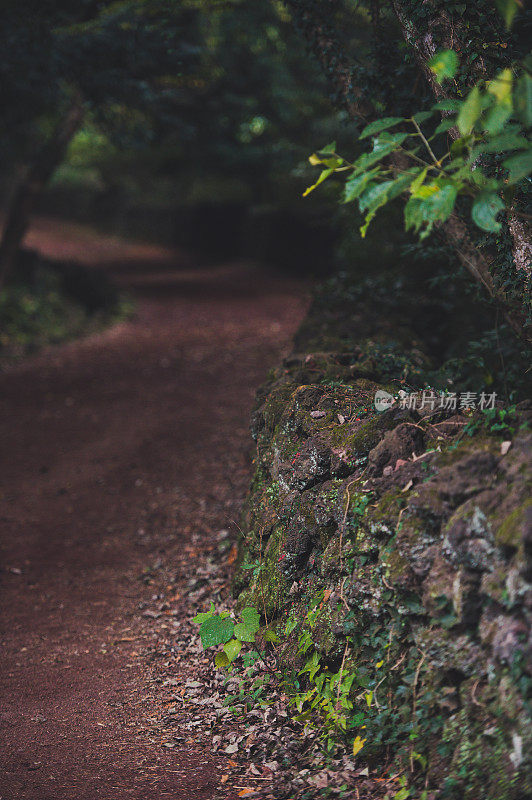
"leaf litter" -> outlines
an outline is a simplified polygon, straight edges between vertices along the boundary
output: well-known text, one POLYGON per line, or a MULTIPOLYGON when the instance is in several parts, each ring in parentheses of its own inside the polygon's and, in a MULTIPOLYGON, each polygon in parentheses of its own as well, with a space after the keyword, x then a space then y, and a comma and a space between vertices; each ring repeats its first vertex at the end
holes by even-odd
POLYGON ((198 547, 195 556, 201 563, 190 578, 190 552, 173 576, 162 564, 152 578, 165 583, 167 591, 153 594, 149 609, 143 602, 142 616, 154 627, 155 643, 149 654, 152 665, 151 689, 165 709, 161 714, 149 720, 163 748, 181 750, 188 745, 199 746, 220 758, 220 783, 211 800, 233 800, 235 794, 254 800, 314 800, 317 796, 353 800, 376 800, 399 788, 396 780, 373 776, 347 751, 325 755, 316 729, 306 728, 292 717, 292 709, 281 687, 272 682, 269 666, 259 659, 236 676, 215 668, 212 655, 203 651, 197 627, 190 621, 198 612, 207 610, 211 600, 218 610, 231 610, 233 606, 229 585, 234 546, 226 529, 216 535, 214 544, 198 547), (240 688, 243 676, 248 686, 255 681, 264 681, 265 691, 254 705, 240 688), (187 674, 186 679, 175 678, 176 673, 187 674))

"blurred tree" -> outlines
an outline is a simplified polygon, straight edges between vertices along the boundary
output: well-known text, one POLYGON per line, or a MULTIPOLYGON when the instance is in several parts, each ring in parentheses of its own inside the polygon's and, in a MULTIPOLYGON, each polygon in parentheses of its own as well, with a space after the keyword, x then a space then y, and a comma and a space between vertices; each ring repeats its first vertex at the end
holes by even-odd
POLYGON ((0 286, 11 268, 24 235, 36 199, 63 158, 69 143, 80 126, 87 111, 103 126, 116 130, 127 129, 149 138, 158 124, 174 121, 175 109, 188 93, 199 65, 198 4, 194 0, 177 3, 170 0, 79 0, 75 3, 64 0, 10 0, 5 8, 0 44, 2 53, 0 101, 3 105, 5 152, 27 164, 15 190, 7 213, 0 248, 0 286), (44 145, 36 146, 46 128, 50 131, 44 145))

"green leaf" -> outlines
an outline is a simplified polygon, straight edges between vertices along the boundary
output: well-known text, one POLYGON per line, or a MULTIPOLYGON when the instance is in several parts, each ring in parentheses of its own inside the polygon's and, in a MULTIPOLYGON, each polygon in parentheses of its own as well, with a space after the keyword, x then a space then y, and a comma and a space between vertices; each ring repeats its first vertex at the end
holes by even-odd
POLYGON ((387 201, 387 197, 389 189, 393 183, 392 179, 370 187, 362 194, 359 200, 359 208, 361 212, 367 211, 374 212, 380 207, 384 205, 387 201))
POLYGON ((298 621, 296 617, 289 617, 286 623, 285 630, 285 634, 288 635, 297 627, 298 623, 298 621))
POLYGON ((410 191, 414 196, 423 183, 427 175, 429 167, 426 167, 422 170, 421 170, 410 186, 410 191))
POLYGON ((252 629, 243 623, 238 623, 234 629, 234 634, 239 641, 246 642, 255 642, 255 634, 252 629))
POLYGON ((215 664, 217 668, 222 668, 226 667, 231 663, 226 653, 222 650, 215 655, 215 664))
POLYGON ((484 124, 484 129, 493 136, 501 132, 505 124, 511 116, 513 110, 512 91, 513 77, 511 69, 505 69, 494 79, 487 84, 487 92, 493 97, 493 104, 486 117, 484 124))
POLYGON ((303 197, 307 196, 313 191, 328 177, 334 172, 334 168, 327 168, 321 172, 319 177, 317 181, 303 192, 303 197))
POLYGON ((472 207, 472 218, 476 225, 483 230, 490 232, 498 232, 501 228, 501 223, 496 220, 497 214, 505 208, 504 202, 498 194, 492 192, 488 193, 481 193, 475 200, 472 207))
POLYGON ((387 117, 375 121, 367 125, 363 130, 358 139, 363 139, 375 134, 379 133, 384 130, 386 130, 404 121, 404 118, 396 117, 387 117))
POLYGON ((449 217, 453 210, 459 186, 448 182, 443 184, 439 182, 437 191, 432 192, 427 197, 411 196, 405 208, 405 224, 406 230, 412 228, 417 232, 421 231, 420 238, 424 239, 430 232, 435 222, 443 222, 449 217))
POLYGON ((453 119, 446 118, 438 125, 434 132, 434 136, 447 131, 456 124, 456 121, 453 119))
POLYGON ((410 791, 406 788, 401 788, 394 796, 394 800, 406 800, 411 797, 410 796, 410 791))
POLYGON ((496 5, 505 22, 507 29, 512 27, 514 17, 518 10, 520 3, 516 0, 495 0, 496 5))
POLYGON ((503 162, 504 167, 509 170, 509 183, 515 183, 531 174, 532 170, 532 148, 526 151, 510 157, 503 162))
POLYGON ((456 73, 458 67, 459 61, 457 54, 452 50, 444 50, 434 55, 429 62, 429 67, 435 75, 437 82, 440 83, 447 78, 453 78, 456 73))
POLYGON ((393 181, 388 193, 388 201, 392 200, 404 193, 412 184, 418 175, 419 169, 415 168, 401 175, 393 181))
POLYGON ((344 189, 344 196, 343 203, 353 202, 367 187, 372 180, 380 171, 380 166, 359 175, 354 174, 347 180, 344 189))
POLYGON ((416 170, 413 170, 400 176, 394 180, 389 180, 377 185, 371 185, 360 198, 359 203, 360 212, 368 211, 363 225, 360 229, 361 236, 364 238, 370 223, 375 216, 378 209, 404 192, 412 182, 416 174, 416 170))
POLYGON ((517 116, 524 126, 528 128, 532 126, 532 77, 526 72, 517 82, 514 92, 514 105, 517 116))
POLYGON ((462 105, 456 121, 459 130, 462 135, 466 135, 471 132, 476 122, 480 116, 482 109, 481 97, 479 87, 475 85, 462 105))
POLYGON ((385 134, 374 140, 373 152, 363 154, 356 160, 355 164, 356 172, 359 173, 366 170, 399 148, 404 140, 410 135, 407 133, 399 133, 395 134, 385 134))
POLYGON ((413 117, 413 119, 419 124, 426 121, 432 117, 434 113, 434 111, 423 111, 416 113, 413 117))
POLYGON ((232 639, 226 643, 223 648, 223 651, 227 656, 231 663, 239 654, 242 648, 241 642, 236 639, 232 639))
POLYGON ((247 607, 242 610, 241 614, 242 622, 236 625, 234 630, 234 634, 239 641, 251 642, 255 642, 255 635, 259 629, 260 625, 260 616, 257 610, 252 607, 247 607))
POLYGON ((201 612, 196 615, 191 621, 197 624, 202 624, 206 620, 210 618, 214 615, 215 611, 215 606, 213 602, 211 602, 211 609, 207 612, 201 612))
POLYGON ((246 626, 253 630, 254 633, 258 631, 260 626, 260 615, 256 608, 252 607, 245 607, 242 611, 240 615, 243 622, 246 626))
POLYGON ((457 112, 460 110, 462 103, 460 100, 454 99, 445 99, 432 106, 434 110, 446 111, 457 112))
POLYGON ((484 153, 501 153, 510 150, 526 149, 530 146, 527 139, 514 133, 504 133, 477 145, 471 150, 470 161, 476 160, 478 156, 484 153))
POLYGON ((214 615, 202 623, 200 630, 200 638, 204 649, 222 644, 232 638, 234 627, 233 621, 229 618, 222 618, 218 615, 214 615))

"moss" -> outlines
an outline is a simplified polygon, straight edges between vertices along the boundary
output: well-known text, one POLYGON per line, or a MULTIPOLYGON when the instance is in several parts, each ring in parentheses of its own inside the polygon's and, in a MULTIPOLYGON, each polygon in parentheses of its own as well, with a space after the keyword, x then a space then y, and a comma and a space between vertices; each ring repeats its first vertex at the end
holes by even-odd
POLYGON ((351 425, 337 425, 327 435, 327 441, 333 447, 341 450, 345 450, 348 455, 354 458, 365 456, 375 447, 382 437, 384 431, 392 428, 394 423, 390 417, 383 415, 365 419, 355 426, 351 425))
MULTIPOLYGON (((288 601, 288 587, 279 565, 281 556, 283 538, 281 529, 277 528, 272 535, 269 540, 262 558, 260 571, 254 579, 246 595, 246 602, 255 607, 269 620, 273 619, 286 605, 288 601)), ((242 606, 242 595, 239 599, 239 606, 242 606)))
POLYGON ((532 507, 532 499, 527 499, 522 505, 512 511, 503 521, 495 533, 495 540, 497 545, 507 547, 511 547, 517 550, 522 546, 522 533, 524 528, 526 512, 532 507))
POLYGON ((384 567, 386 580, 390 585, 399 587, 407 584, 411 582, 412 573, 409 562, 402 556, 394 542, 391 546, 382 551, 381 558, 381 562, 384 567))
POLYGON ((281 421, 289 403, 295 387, 290 383, 274 388, 267 398, 262 411, 266 427, 271 432, 275 431, 281 421))

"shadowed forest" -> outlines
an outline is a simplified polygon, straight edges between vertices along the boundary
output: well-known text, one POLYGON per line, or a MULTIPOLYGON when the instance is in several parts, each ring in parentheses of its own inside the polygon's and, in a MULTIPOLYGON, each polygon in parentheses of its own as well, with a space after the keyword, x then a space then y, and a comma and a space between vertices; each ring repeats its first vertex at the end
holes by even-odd
POLYGON ((6 0, 0 33, 0 559, 1 625, 0 800, 163 800, 253 800, 521 800, 532 795, 532 147, 531 14, 522 0, 166 0, 6 0))

